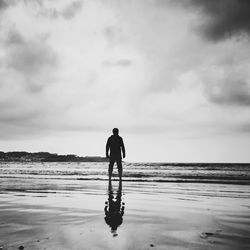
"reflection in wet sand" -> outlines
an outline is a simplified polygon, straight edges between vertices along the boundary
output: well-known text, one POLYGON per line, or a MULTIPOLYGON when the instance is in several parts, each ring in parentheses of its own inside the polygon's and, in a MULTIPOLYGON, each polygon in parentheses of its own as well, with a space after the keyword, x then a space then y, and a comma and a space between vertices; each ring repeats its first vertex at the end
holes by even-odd
POLYGON ((105 209, 104 207, 105 215, 105 222, 110 226, 111 230, 111 232, 115 238, 118 234, 117 233, 117 228, 122 224, 123 220, 124 211, 125 207, 125 203, 123 202, 122 201, 122 182, 120 179, 118 189, 115 196, 115 193, 112 186, 112 182, 110 179, 108 187, 108 201, 105 202, 105 209))

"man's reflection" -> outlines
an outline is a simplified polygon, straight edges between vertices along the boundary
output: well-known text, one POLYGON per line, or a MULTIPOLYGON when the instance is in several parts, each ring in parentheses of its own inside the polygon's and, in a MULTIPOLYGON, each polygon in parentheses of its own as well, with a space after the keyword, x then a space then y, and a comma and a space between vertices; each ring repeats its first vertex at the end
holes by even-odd
POLYGON ((121 202, 122 198, 122 180, 119 181, 119 186, 115 197, 114 191, 112 187, 112 183, 110 179, 109 183, 108 190, 108 201, 105 202, 105 209, 104 207, 105 215, 105 222, 109 225, 111 229, 111 233, 112 233, 114 237, 118 235, 117 232, 117 228, 122 224, 123 220, 124 211, 125 207, 125 203, 121 202))

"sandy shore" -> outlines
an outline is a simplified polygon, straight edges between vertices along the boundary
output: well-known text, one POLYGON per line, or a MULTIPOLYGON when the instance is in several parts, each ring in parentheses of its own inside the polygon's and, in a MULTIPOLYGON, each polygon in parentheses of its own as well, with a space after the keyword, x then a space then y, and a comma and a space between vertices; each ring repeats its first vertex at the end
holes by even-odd
POLYGON ((123 182, 119 189, 118 181, 113 181, 111 188, 106 181, 82 181, 76 182, 61 180, 55 181, 51 180, 40 183, 35 183, 31 180, 21 181, 17 184, 18 180, 14 181, 5 180, 7 184, 0 191, 0 249, 17 249, 22 246, 26 249, 50 249, 54 250, 69 249, 94 249, 137 249, 167 249, 171 250, 194 249, 233 249, 250 249, 250 206, 248 186, 234 185, 192 184, 123 182))

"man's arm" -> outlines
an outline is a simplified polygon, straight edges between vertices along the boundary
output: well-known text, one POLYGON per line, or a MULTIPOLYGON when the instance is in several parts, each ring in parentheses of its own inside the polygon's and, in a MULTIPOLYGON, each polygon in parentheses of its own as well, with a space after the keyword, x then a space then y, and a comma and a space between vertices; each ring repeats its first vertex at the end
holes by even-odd
POLYGON ((108 138, 106 145, 106 158, 109 158, 109 153, 110 145, 110 141, 108 138))
POLYGON ((124 159, 126 156, 124 143, 122 137, 121 139, 121 145, 123 156, 124 159))

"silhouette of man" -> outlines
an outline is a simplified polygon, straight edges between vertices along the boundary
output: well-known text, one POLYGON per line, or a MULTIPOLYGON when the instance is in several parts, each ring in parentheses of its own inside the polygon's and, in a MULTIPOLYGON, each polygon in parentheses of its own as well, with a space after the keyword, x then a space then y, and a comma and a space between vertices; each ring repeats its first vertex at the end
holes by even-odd
POLYGON ((123 217, 125 208, 125 204, 122 200, 122 180, 119 181, 119 185, 118 189, 116 193, 116 197, 115 198, 115 193, 112 186, 111 180, 109 181, 108 192, 108 201, 105 202, 105 209, 104 207, 105 215, 105 220, 106 224, 110 226, 111 230, 111 232, 115 238, 118 234, 117 233, 117 228, 121 225, 123 221, 123 217))
POLYGON ((112 175, 114 163, 116 162, 118 170, 120 181, 122 177, 122 159, 121 152, 122 150, 123 158, 125 158, 125 149, 122 137, 119 136, 119 130, 118 128, 114 128, 113 131, 113 135, 108 138, 106 145, 106 157, 109 158, 109 178, 110 180, 112 175), (110 150, 110 155, 109 153, 110 150))

